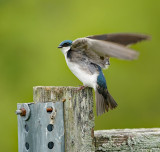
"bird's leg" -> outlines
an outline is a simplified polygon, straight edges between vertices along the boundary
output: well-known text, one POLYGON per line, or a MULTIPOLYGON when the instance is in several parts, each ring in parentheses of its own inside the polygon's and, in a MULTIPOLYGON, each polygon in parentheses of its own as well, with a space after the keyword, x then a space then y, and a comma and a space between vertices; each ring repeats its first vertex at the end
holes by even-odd
POLYGON ((82 86, 84 85, 80 86, 77 90, 79 91, 82 90, 86 88, 86 86, 82 86))

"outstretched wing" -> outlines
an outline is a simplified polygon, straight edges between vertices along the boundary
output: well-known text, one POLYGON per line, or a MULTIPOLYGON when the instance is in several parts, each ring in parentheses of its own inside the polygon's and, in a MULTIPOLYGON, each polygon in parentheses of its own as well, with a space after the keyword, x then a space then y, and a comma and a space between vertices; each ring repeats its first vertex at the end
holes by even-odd
POLYGON ((121 59, 130 60, 136 59, 137 58, 139 53, 133 50, 122 45, 107 41, 98 40, 94 39, 86 38, 79 38, 74 41, 73 41, 71 49, 74 51, 80 50, 84 52, 90 61, 96 64, 97 64, 103 68, 105 68, 106 62, 107 61, 109 57, 113 57, 121 59))
POLYGON ((98 35, 88 36, 87 38, 99 40, 107 41, 116 43, 124 45, 127 45, 134 44, 143 40, 149 40, 150 38, 150 36, 142 34, 128 33, 114 33, 112 34, 108 34, 98 35))

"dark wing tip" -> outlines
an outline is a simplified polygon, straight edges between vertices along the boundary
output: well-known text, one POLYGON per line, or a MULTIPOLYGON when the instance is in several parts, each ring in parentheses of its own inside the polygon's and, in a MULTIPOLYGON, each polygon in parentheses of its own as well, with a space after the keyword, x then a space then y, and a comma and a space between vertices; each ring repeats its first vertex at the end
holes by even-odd
POLYGON ((144 40, 151 40, 152 38, 152 36, 150 35, 144 35, 144 40))
POLYGON ((113 42, 116 43, 124 45, 128 45, 137 43, 144 40, 150 40, 151 38, 151 36, 143 34, 131 33, 114 33, 112 34, 108 34, 98 35, 88 36, 87 38, 100 40, 113 42))
MULTIPOLYGON (((135 34, 135 38, 136 36, 138 40, 139 39, 137 42, 144 40, 151 40, 151 36, 146 34, 135 34)), ((134 36, 134 35, 133 34, 133 36, 134 36)))

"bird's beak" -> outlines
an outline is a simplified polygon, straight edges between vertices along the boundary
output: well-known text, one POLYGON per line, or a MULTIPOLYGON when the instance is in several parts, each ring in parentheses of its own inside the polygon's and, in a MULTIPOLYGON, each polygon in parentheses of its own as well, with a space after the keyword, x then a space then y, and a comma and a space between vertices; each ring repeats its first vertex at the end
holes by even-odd
POLYGON ((62 46, 58 46, 58 48, 62 48, 62 46))

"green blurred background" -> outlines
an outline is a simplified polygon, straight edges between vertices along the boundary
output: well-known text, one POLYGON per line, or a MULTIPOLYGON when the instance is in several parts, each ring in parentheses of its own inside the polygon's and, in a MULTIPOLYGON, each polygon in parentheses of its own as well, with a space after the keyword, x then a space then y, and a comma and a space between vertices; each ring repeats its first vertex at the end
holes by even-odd
POLYGON ((132 32, 148 34, 152 36, 152 40, 134 45, 132 48, 140 51, 140 56, 138 60, 134 61, 124 61, 116 59, 111 59, 111 65, 109 69, 104 72, 108 84, 109 90, 112 95, 119 104, 118 108, 110 112, 99 117, 95 117, 95 129, 127 128, 160 127, 160 119, 159 121, 160 111, 159 90, 160 84, 160 29, 160 1, 156 0, 123 0, 115 1, 111 0, 89 1, 83 0, 79 1, 71 0, 29 0, 25 1, 19 0, 1 0, 0 3, 0 88, 0 118, 1 122, 0 127, 0 151, 5 152, 18 152, 17 122, 17 118, 15 114, 16 104, 20 102, 24 103, 28 102, 32 102, 32 87, 41 85, 44 86, 77 86, 82 83, 71 73, 66 64, 63 55, 57 47, 60 42, 67 39, 73 40, 79 37, 98 34, 121 32, 132 32))

